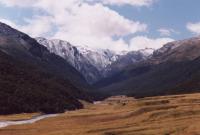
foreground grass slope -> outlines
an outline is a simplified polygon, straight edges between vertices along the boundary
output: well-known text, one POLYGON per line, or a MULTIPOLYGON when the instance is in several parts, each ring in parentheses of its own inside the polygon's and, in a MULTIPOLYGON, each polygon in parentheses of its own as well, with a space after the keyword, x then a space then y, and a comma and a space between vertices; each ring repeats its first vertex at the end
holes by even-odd
POLYGON ((13 126, 1 129, 0 130, 0 135, 11 135, 15 134, 20 135, 197 135, 200 131, 200 94, 192 94, 188 95, 181 95, 158 97, 153 97, 141 99, 136 99, 124 97, 113 97, 94 105, 92 104, 87 104, 85 109, 70 112, 66 112, 66 113, 54 118, 49 118, 30 125, 13 126))

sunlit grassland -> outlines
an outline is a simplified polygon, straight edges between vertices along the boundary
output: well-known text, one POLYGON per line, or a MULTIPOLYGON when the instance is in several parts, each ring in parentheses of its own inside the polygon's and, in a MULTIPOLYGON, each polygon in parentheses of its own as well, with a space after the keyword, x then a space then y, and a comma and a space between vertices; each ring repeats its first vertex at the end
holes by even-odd
MULTIPOLYGON (((6 127, 7 128, 0 129, 0 135, 198 135, 200 132, 200 94, 189 94, 187 95, 164 96, 162 97, 153 97, 141 99, 137 99, 125 97, 113 97, 105 100, 100 103, 96 104, 86 104, 85 109, 68 112, 65 113, 53 118, 48 118, 37 122, 33 124, 22 125, 6 127)), ((13 115, 12 117, 6 116, 0 116, 1 121, 3 119, 17 118, 21 119, 32 115, 23 114, 21 115, 13 115)))

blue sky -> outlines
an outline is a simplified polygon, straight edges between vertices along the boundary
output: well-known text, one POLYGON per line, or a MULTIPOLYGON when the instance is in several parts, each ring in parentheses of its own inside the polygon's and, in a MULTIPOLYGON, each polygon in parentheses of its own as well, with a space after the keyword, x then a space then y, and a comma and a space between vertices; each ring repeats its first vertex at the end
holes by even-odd
POLYGON ((141 22, 145 22, 150 26, 149 29, 149 34, 153 37, 157 37, 160 35, 159 34, 156 30, 163 27, 164 28, 170 28, 175 30, 179 33, 173 33, 171 36, 175 39, 184 39, 195 35, 187 30, 186 25, 189 22, 200 22, 200 9, 199 4, 200 6, 200 1, 198 0, 160 0, 160 1, 156 3, 150 7, 147 7, 135 8, 131 6, 118 7, 114 7, 112 8, 125 16, 125 17, 133 19, 140 20, 141 22))
POLYGON ((54 0, 0 0, 0 21, 4 22, 34 37, 41 36, 49 38, 57 38, 65 40, 77 45, 86 45, 95 48, 111 49, 116 51, 131 50, 136 50, 146 48, 153 48, 157 49, 166 43, 175 40, 179 40, 199 35, 200 33, 200 7, 199 9, 200 1, 198 0, 60 0, 60 4, 54 0))

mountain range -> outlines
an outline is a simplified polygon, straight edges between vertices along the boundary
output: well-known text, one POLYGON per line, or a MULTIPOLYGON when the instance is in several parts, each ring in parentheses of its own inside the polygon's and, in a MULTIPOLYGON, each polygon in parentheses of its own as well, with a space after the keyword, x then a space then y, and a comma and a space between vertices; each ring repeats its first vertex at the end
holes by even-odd
POLYGON ((155 96, 162 95, 177 94, 199 92, 200 86, 200 37, 193 38, 167 43, 162 48, 155 50, 151 48, 147 48, 136 51, 123 51, 119 53, 106 49, 96 49, 85 46, 81 46, 73 45, 69 42, 57 39, 47 39, 42 37, 32 38, 26 34, 19 31, 3 23, 0 23, 0 100, 0 114, 5 114, 27 112, 36 112, 41 111, 47 113, 63 112, 66 110, 78 109, 84 107, 79 100, 85 100, 91 102, 94 100, 98 100, 106 96, 121 95, 125 95, 137 97, 155 96))
POLYGON ((155 50, 153 54, 147 59, 138 63, 130 65, 116 74, 107 78, 103 79, 95 84, 96 88, 100 90, 98 91, 114 94, 124 94, 133 96, 137 97, 152 96, 173 94, 188 93, 196 92, 200 89, 199 84, 200 80, 199 75, 200 75, 199 71, 200 67, 200 37, 190 39, 168 43, 161 48, 157 50, 155 50))
POLYGON ((122 51, 121 53, 117 53, 113 51, 106 49, 95 49, 88 47, 83 47, 75 45, 70 44, 69 42, 57 39, 50 40, 40 37, 36 38, 36 39, 40 44, 45 46, 51 52, 65 59, 68 63, 79 71, 85 78, 89 84, 92 84, 97 82, 101 79, 110 75, 118 71, 122 68, 126 67, 126 66, 131 64, 145 59, 150 55, 153 53, 153 49, 148 48, 137 51, 126 52, 122 51))

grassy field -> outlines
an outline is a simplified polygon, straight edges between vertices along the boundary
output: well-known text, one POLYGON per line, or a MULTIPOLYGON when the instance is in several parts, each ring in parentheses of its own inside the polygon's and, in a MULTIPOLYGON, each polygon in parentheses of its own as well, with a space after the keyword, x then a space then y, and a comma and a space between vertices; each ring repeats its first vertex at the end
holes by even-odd
POLYGON ((39 113, 25 113, 23 114, 8 115, 0 115, 0 121, 6 121, 4 120, 12 121, 19 120, 23 120, 30 119, 35 116, 42 115, 39 113))
MULTIPOLYGON (((37 122, 33 124, 25 125, 12 126, 0 129, 0 135, 200 135, 200 94, 191 94, 187 95, 182 95, 159 97, 154 97, 141 99, 137 100, 133 98, 123 97, 112 97, 101 102, 96 104, 87 104, 85 109, 69 112, 53 118, 48 118, 37 122)), ((10 116, 0 116, 0 120, 10 119, 10 116)), ((16 118, 24 119, 23 114, 16 118)))

